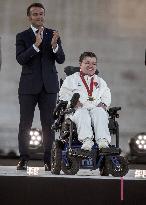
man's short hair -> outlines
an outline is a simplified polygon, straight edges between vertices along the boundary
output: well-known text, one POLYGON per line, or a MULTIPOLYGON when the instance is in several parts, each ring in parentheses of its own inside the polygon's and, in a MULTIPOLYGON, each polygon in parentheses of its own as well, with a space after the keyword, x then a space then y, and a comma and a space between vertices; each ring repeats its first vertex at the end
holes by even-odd
POLYGON ((95 53, 91 52, 84 52, 80 55, 79 60, 80 64, 86 57, 91 57, 91 58, 95 57, 97 61, 97 55, 96 57, 95 53))
POLYGON ((45 12, 45 9, 43 5, 44 4, 38 3, 32 3, 27 9, 27 16, 30 16, 30 9, 33 7, 38 7, 44 9, 45 12))

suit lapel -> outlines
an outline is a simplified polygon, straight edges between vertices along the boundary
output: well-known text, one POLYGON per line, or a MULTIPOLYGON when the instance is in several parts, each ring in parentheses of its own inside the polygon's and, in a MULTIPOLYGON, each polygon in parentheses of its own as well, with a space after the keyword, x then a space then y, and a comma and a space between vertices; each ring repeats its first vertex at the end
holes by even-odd
POLYGON ((32 44, 34 43, 36 38, 35 39, 35 35, 32 29, 30 28, 29 27, 28 32, 29 38, 27 39, 31 42, 29 43, 32 44))
POLYGON ((43 40, 44 44, 45 42, 50 43, 52 38, 52 36, 50 30, 45 28, 43 34, 43 40))
MULTIPOLYGON (((42 50, 47 48, 46 47, 46 46, 49 47, 47 46, 51 44, 52 36, 52 30, 48 30, 50 29, 45 28, 43 34, 43 39, 41 47, 42 50)), ((34 33, 32 29, 30 27, 28 30, 28 35, 27 40, 29 43, 29 45, 31 45, 35 43, 36 38, 34 33)))
POLYGON ((52 35, 51 30, 50 30, 46 28, 45 27, 43 34, 42 48, 42 52, 44 49, 45 51, 47 47, 48 50, 51 45, 52 35))

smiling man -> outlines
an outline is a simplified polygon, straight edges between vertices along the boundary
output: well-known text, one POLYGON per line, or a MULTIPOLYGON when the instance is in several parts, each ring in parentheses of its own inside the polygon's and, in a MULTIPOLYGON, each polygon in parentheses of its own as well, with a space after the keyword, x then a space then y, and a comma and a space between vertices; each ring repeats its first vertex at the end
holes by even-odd
POLYGON ((97 59, 96 55, 92 52, 85 52, 81 54, 79 59, 80 71, 73 74, 67 77, 66 78, 63 83, 60 90, 59 95, 60 100, 71 102, 70 101, 74 93, 79 93, 80 97, 78 102, 76 106, 76 110, 74 114, 69 116, 68 117, 75 123, 77 128, 78 138, 82 143, 82 149, 87 150, 91 150, 93 144, 93 133, 92 126, 94 127, 95 139, 99 147, 100 148, 104 148, 108 147, 109 143, 111 142, 111 138, 108 126, 108 117, 107 110, 110 105, 111 101, 111 95, 110 90, 107 86, 106 82, 101 78, 95 74, 97 67, 97 59))
POLYGON ((38 105, 40 112, 40 118, 42 127, 44 150, 44 160, 45 170, 48 171, 50 170, 50 165, 51 147, 55 137, 54 133, 51 127, 54 121, 53 115, 53 111, 56 105, 57 94, 59 91, 59 86, 57 73, 55 63, 62 64, 65 60, 65 56, 62 48, 61 43, 60 37, 58 32, 44 26, 45 13, 45 9, 43 5, 39 3, 32 3, 27 9, 27 13, 28 19, 30 23, 30 28, 22 32, 17 34, 16 39, 16 58, 18 62, 22 67, 18 93, 19 94, 20 114, 20 119, 18 139, 19 144, 20 160, 17 166, 18 170, 27 170, 27 163, 30 157, 28 148, 29 144, 29 132, 31 128, 33 120, 34 112, 36 105, 38 105))

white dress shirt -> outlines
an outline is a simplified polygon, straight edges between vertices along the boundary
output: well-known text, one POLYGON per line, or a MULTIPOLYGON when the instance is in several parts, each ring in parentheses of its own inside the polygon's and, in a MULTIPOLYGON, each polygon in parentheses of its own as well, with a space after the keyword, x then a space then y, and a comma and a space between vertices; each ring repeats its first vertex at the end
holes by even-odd
MULTIPOLYGON (((31 25, 31 27, 35 35, 36 35, 36 31, 39 30, 31 25)), ((33 44, 33 48, 38 52, 41 50, 39 48, 34 45, 36 44, 33 44)), ((57 46, 54 50, 52 47, 54 53, 56 53, 58 50, 58 43, 57 46)), ((41 37, 43 40, 43 30, 41 33, 41 37)))

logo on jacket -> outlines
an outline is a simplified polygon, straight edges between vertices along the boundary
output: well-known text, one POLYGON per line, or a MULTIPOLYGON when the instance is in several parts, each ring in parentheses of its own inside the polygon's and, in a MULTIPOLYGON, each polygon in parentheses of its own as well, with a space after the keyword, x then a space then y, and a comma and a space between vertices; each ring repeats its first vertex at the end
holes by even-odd
POLYGON ((99 84, 97 82, 93 82, 93 83, 97 90, 98 87, 99 89, 99 84))

